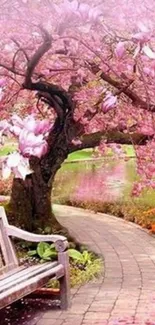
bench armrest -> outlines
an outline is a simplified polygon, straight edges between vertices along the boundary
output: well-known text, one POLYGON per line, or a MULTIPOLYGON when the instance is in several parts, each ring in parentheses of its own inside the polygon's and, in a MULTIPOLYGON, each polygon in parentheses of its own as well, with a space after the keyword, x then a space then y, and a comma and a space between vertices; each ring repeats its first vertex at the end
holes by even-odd
POLYGON ((16 237, 22 239, 26 241, 35 242, 53 242, 55 245, 57 251, 61 252, 65 251, 68 247, 68 242, 66 237, 59 235, 41 235, 28 232, 18 228, 14 226, 12 226, 8 224, 5 228, 6 228, 7 235, 10 236, 16 237))

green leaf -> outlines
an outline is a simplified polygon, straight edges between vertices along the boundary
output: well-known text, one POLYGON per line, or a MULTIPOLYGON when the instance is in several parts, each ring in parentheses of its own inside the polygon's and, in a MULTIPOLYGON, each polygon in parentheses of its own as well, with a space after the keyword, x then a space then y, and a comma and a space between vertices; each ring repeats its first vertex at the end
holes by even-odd
POLYGON ((82 256, 83 254, 83 259, 84 259, 86 263, 90 258, 88 251, 83 251, 82 256))
POLYGON ((28 256, 31 256, 29 257, 37 255, 37 250, 30 250, 32 251, 28 251, 28 256))
POLYGON ((89 252, 85 250, 85 252, 84 250, 82 254, 83 256, 83 262, 89 264, 91 264, 91 257, 92 257, 90 252, 89 254, 89 252))
POLYGON ((40 242, 37 247, 37 252, 40 258, 43 258, 43 255, 46 250, 46 249, 50 248, 50 245, 49 244, 44 242, 40 242))
POLYGON ((53 244, 51 244, 50 247, 52 250, 55 250, 55 245, 53 244))
POLYGON ((58 255, 57 254, 57 253, 49 248, 47 248, 44 253, 43 252, 42 258, 46 260, 50 260, 58 255))
POLYGON ((82 254, 78 251, 75 249, 69 249, 68 251, 69 257, 70 257, 74 260, 81 261, 82 259, 82 254))

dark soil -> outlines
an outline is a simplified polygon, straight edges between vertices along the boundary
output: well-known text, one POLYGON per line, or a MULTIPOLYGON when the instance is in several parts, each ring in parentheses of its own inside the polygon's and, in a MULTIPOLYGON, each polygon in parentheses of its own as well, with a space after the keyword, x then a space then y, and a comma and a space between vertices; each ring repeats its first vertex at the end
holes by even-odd
POLYGON ((23 299, 1 310, 0 311, 0 325, 36 325, 36 324, 40 319, 45 312, 49 310, 58 310, 59 308, 59 301, 50 300, 44 299, 23 299))

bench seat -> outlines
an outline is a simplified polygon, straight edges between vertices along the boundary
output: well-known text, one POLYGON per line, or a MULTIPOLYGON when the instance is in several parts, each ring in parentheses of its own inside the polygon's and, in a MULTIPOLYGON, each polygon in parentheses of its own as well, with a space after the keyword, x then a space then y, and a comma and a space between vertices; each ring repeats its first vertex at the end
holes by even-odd
POLYGON ((38 289, 42 287, 47 283, 49 279, 53 278, 59 280, 60 284, 60 305, 62 309, 67 309, 70 304, 70 296, 69 273, 69 262, 67 249, 68 243, 65 237, 56 235, 38 235, 27 232, 13 226, 9 226, 5 213, 4 208, 0 206, 0 243, 2 255, 1 262, 5 261, 0 270, 0 309, 5 307, 10 304, 30 294, 38 289), (30 266, 19 266, 18 260, 14 250, 14 247, 11 238, 11 236, 35 242, 45 241, 46 242, 53 242, 58 253, 58 257, 56 261, 52 262, 47 262, 42 264, 38 264, 30 266))
POLYGON ((50 262, 39 265, 37 265, 26 268, 20 269, 22 268, 17 268, 15 273, 11 275, 6 274, 0 278, 0 308, 4 307, 8 305, 8 303, 11 303, 31 293, 37 289, 37 288, 42 286, 46 284, 48 280, 54 277, 55 279, 59 279, 60 277, 64 276, 64 269, 63 265, 62 265, 57 262, 48 263, 50 262))

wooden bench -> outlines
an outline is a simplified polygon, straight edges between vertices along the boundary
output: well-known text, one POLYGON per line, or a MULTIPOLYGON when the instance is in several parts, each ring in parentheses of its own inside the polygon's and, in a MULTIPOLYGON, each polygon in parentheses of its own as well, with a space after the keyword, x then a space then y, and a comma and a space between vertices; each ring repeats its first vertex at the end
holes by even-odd
POLYGON ((57 235, 41 235, 33 234, 10 225, 8 223, 4 208, 0 206, 0 251, 2 258, 1 257, 0 274, 0 309, 12 303, 42 287, 47 283, 49 279, 54 278, 59 280, 60 284, 60 307, 63 309, 67 309, 70 304, 70 295, 69 272, 69 260, 67 251, 68 245, 67 239, 65 237, 57 235), (34 265, 29 267, 25 266, 20 266, 16 255, 12 241, 10 237, 16 237, 27 241, 34 242, 53 242, 58 253, 58 257, 57 261, 34 265))

